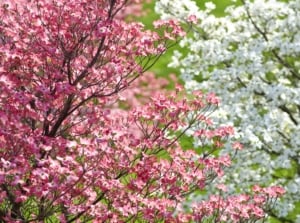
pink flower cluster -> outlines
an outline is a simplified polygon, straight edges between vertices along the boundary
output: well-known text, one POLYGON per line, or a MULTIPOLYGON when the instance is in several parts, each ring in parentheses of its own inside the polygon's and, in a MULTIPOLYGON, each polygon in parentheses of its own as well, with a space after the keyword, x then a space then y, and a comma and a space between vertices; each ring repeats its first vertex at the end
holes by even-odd
MULTIPOLYGON (((42 222, 46 221, 67 222, 136 222, 140 221, 155 222, 185 222, 186 218, 194 219, 215 214, 210 210, 230 208, 230 216, 226 214, 227 218, 232 218, 233 210, 238 214, 245 206, 240 196, 224 200, 217 206, 219 198, 214 197, 195 206, 192 213, 187 212, 179 207, 188 195, 198 190, 203 190, 214 178, 223 175, 222 169, 230 165, 229 156, 213 157, 211 152, 198 153, 193 149, 182 149, 179 142, 184 133, 195 126, 211 126, 201 136, 213 141, 212 150, 222 148, 222 143, 233 132, 231 127, 214 128, 212 123, 207 116, 218 107, 219 101, 214 94, 205 95, 201 92, 195 92, 191 95, 186 94, 180 87, 176 87, 176 92, 168 95, 158 94, 151 98, 146 105, 125 110, 112 109, 112 104, 118 95, 145 72, 171 44, 170 40, 176 40, 185 34, 177 21, 160 21, 156 26, 164 30, 164 35, 151 31, 144 31, 142 24, 125 22, 122 16, 115 17, 126 5, 128 0, 105 1, 99 0, 54 1, 40 0, 10 2, 1 3, 0 26, 0 186, 0 222, 42 222)), ((253 203, 253 208, 244 214, 242 218, 263 217, 262 212, 259 216, 252 212, 258 203, 253 203)), ((274 191, 263 190, 271 196, 274 191)), ((277 188, 275 194, 281 191, 277 188)))

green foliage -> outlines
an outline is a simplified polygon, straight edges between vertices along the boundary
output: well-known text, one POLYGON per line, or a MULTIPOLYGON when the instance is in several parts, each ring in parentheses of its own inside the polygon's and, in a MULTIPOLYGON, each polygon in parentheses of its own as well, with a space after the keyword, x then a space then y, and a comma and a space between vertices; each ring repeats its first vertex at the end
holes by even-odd
POLYGON ((274 172, 274 176, 278 178, 287 178, 291 179, 294 178, 297 173, 297 168, 298 164, 294 161, 292 161, 291 164, 291 168, 282 168, 278 169, 274 172))
POLYGON ((273 217, 269 217, 268 222, 271 223, 281 223, 281 221, 273 217))
POLYGON ((293 221, 293 220, 297 218, 297 214, 298 216, 300 212, 300 201, 299 201, 295 203, 294 202, 295 207, 294 211, 289 213, 287 217, 287 219, 289 219, 293 221))
POLYGON ((234 4, 239 5, 241 5, 241 3, 242 2, 238 1, 235 3, 231 0, 222 0, 224 1, 216 0, 210 0, 212 1, 206 0, 202 1, 196 0, 197 4, 201 9, 205 8, 205 3, 210 2, 214 3, 216 6, 216 8, 212 11, 216 16, 220 17, 224 15, 224 11, 226 8, 226 7, 234 4))
POLYGON ((192 136, 182 135, 179 142, 181 147, 184 149, 190 149, 194 147, 193 142, 194 141, 192 136))

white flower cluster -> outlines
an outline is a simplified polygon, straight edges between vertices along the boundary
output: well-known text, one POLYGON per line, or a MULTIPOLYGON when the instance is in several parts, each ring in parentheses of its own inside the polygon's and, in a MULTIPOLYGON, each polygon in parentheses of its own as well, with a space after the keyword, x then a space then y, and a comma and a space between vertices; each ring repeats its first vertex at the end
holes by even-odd
POLYGON ((183 18, 193 13, 200 21, 194 28, 193 33, 181 41, 180 46, 189 50, 188 54, 183 56, 180 52, 176 51, 173 56, 173 60, 170 66, 180 68, 181 77, 185 82, 185 87, 190 90, 200 89, 215 92, 222 100, 222 109, 215 116, 215 122, 221 124, 234 123, 240 141, 246 145, 244 151, 239 152, 236 157, 236 162, 224 179, 232 190, 238 191, 249 188, 252 184, 268 185, 273 184, 282 184, 288 192, 278 205, 277 210, 277 216, 286 216, 293 208, 295 202, 300 200, 300 62, 300 0, 281 1, 277 0, 264 0, 244 1, 242 6, 233 5, 227 8, 225 17, 215 17, 211 12, 214 8, 213 3, 206 3, 206 9, 200 9, 193 0, 159 0, 156 5, 156 11, 164 18, 174 17, 183 18))

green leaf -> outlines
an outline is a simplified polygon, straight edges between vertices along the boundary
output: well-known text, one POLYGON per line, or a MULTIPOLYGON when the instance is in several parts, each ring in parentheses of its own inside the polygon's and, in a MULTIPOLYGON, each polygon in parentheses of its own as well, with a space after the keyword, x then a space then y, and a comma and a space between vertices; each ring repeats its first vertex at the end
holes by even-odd
POLYGON ((194 142, 193 136, 188 136, 184 134, 184 135, 181 136, 179 142, 181 146, 184 150, 186 150, 194 148, 193 142, 194 142))

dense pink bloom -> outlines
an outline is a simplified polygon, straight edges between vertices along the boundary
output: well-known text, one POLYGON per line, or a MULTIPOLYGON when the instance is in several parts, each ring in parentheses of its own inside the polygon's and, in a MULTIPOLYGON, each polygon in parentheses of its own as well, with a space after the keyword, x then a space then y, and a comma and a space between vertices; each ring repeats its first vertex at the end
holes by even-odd
MULTIPOLYGON (((184 30, 175 19, 156 22, 157 32, 144 30, 143 24, 124 21, 124 15, 118 13, 131 2, 125 0, 109 1, 96 0, 56 1, 45 0, 41 1, 11 1, 1 2, 0 27, 0 186, 0 221, 9 222, 40 222, 49 221, 72 222, 136 222, 140 221, 155 222, 185 222, 214 215, 216 210, 224 210, 224 216, 218 216, 218 219, 247 219, 264 217, 260 211, 263 203, 253 203, 247 194, 224 199, 216 195, 205 201, 195 204, 194 213, 186 212, 181 206, 189 194, 203 189, 213 180, 224 173, 223 169, 230 166, 230 156, 212 156, 213 152, 222 149, 223 143, 233 132, 232 127, 214 127, 212 122, 207 116, 218 107, 220 101, 211 93, 206 95, 199 91, 189 95, 178 86, 175 93, 163 94, 154 94, 150 99, 143 101, 130 101, 125 109, 116 109, 115 103, 122 107, 120 99, 128 97, 125 90, 131 86, 132 95, 140 94, 138 86, 131 85, 147 71, 152 65, 172 44, 170 40, 176 40, 185 34, 184 30), (188 130, 200 126, 204 128, 196 134, 213 151, 205 151, 200 154, 194 149, 183 149, 180 145, 181 136, 188 130), (250 209, 250 204, 258 207, 250 209), (242 217, 238 215, 244 210, 242 217)), ((268 196, 279 196, 283 191, 279 188, 259 190, 268 196)), ((144 90, 142 95, 146 97, 151 95, 144 90)))

